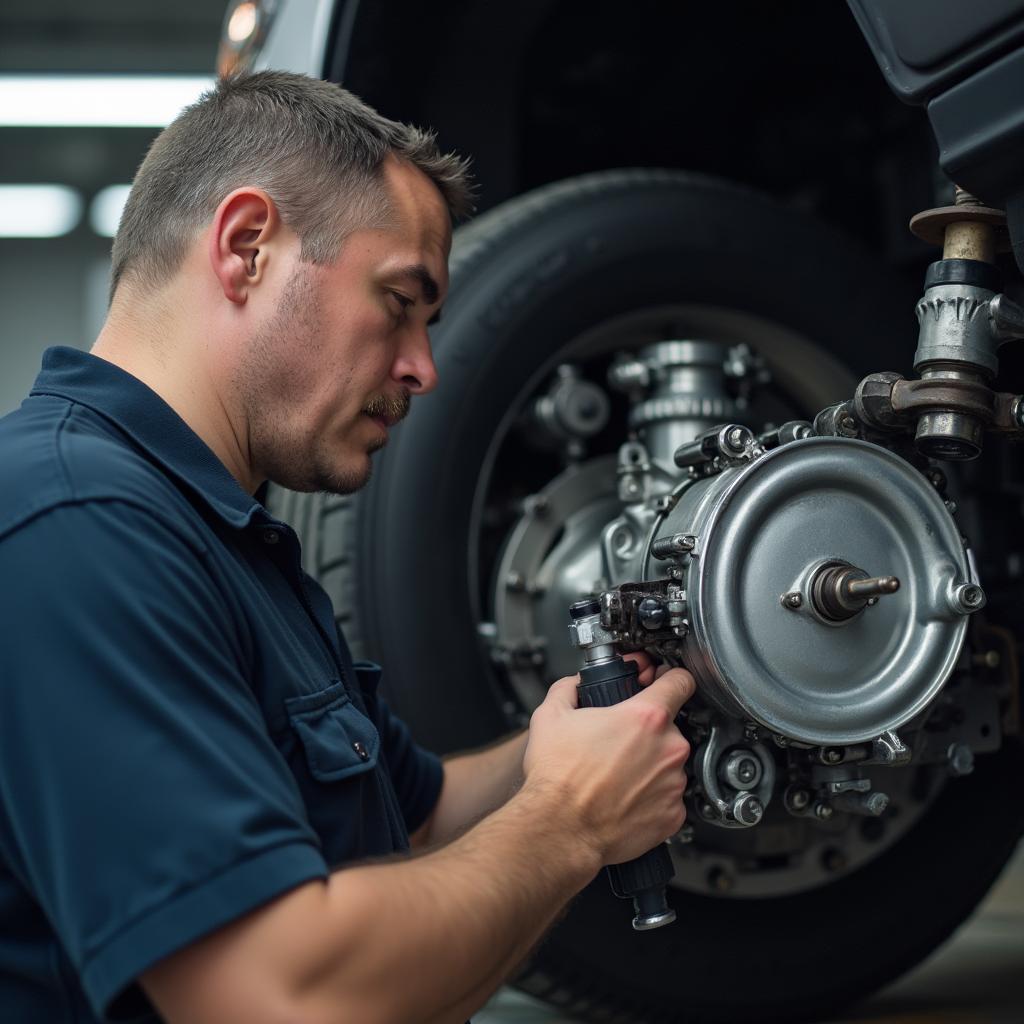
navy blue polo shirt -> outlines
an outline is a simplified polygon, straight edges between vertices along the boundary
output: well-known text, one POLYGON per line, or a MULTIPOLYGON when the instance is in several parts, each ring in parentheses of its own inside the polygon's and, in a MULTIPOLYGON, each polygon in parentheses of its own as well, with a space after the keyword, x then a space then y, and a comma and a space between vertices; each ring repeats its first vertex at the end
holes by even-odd
POLYGON ((69 348, 49 349, 30 397, 0 423, 0 1014, 4 1021, 60 1022, 156 1018, 134 978, 158 960, 292 888, 351 860, 401 850, 435 805, 443 776, 438 760, 416 746, 376 693, 378 667, 354 663, 335 626, 329 598, 301 568, 297 536, 244 491, 197 435, 146 385, 104 360, 69 348))

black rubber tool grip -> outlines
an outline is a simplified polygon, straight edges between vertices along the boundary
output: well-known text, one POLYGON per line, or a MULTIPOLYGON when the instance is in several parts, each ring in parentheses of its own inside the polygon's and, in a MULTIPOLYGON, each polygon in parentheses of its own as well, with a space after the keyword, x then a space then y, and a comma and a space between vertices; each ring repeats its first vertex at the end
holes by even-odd
MULTIPOLYGON (((674 867, 666 845, 662 843, 640 857, 626 863, 608 866, 607 871, 612 890, 620 898, 633 899, 636 912, 634 928, 644 930, 669 923, 675 917, 667 906, 665 887, 674 874, 674 867)), ((617 704, 637 694, 640 690, 636 663, 616 656, 614 660, 582 669, 577 690, 579 707, 605 707, 617 704)))

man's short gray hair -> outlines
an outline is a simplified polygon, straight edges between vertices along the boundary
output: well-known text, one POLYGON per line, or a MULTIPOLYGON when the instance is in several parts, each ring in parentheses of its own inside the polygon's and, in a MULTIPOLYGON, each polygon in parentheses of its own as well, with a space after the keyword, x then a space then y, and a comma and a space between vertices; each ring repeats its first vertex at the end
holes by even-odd
POLYGON ((387 119, 340 86, 293 73, 269 71, 223 79, 183 112, 154 141, 138 171, 122 215, 112 252, 111 298, 124 276, 141 281, 158 281, 176 271, 197 234, 209 223, 222 199, 233 190, 246 185, 260 187, 272 197, 283 220, 301 239, 301 259, 326 264, 335 259, 347 234, 356 227, 381 220, 389 210, 381 165, 391 153, 420 169, 439 189, 455 222, 472 212, 472 193, 467 160, 439 151, 434 133, 387 119))

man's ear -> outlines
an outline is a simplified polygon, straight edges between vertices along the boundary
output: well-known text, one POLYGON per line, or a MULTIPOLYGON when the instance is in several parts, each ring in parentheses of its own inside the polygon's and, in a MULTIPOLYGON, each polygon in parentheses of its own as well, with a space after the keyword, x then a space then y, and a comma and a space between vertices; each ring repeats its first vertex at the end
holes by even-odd
POLYGON ((281 234, 281 222, 275 203, 265 191, 254 187, 242 187, 227 195, 217 208, 210 230, 208 251, 211 267, 225 296, 229 301, 241 304, 246 301, 250 288, 260 283, 265 273, 269 255, 269 243, 281 234))

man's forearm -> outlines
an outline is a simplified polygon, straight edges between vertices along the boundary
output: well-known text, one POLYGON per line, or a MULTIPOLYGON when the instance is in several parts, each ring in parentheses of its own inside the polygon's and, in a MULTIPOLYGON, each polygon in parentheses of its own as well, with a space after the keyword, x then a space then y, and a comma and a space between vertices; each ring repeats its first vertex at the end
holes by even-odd
MULTIPOLYGON (((383 1022, 460 1024, 480 1007, 530 951, 567 902, 595 875, 601 863, 597 853, 575 838, 559 820, 561 801, 545 794, 523 793, 450 845, 412 861, 354 868, 335 873, 327 886, 328 919, 337 922, 348 936, 353 921, 358 921, 358 942, 335 955, 304 994, 313 1021, 352 1019, 383 1022), (547 856, 538 858, 537 849, 544 847, 547 856)), ((335 947, 328 937, 324 949, 335 947)))
POLYGON ((466 828, 504 804, 522 784, 522 761, 529 733, 523 731, 485 749, 451 757, 444 761, 445 781, 427 833, 420 838, 430 844, 448 842, 466 828))

